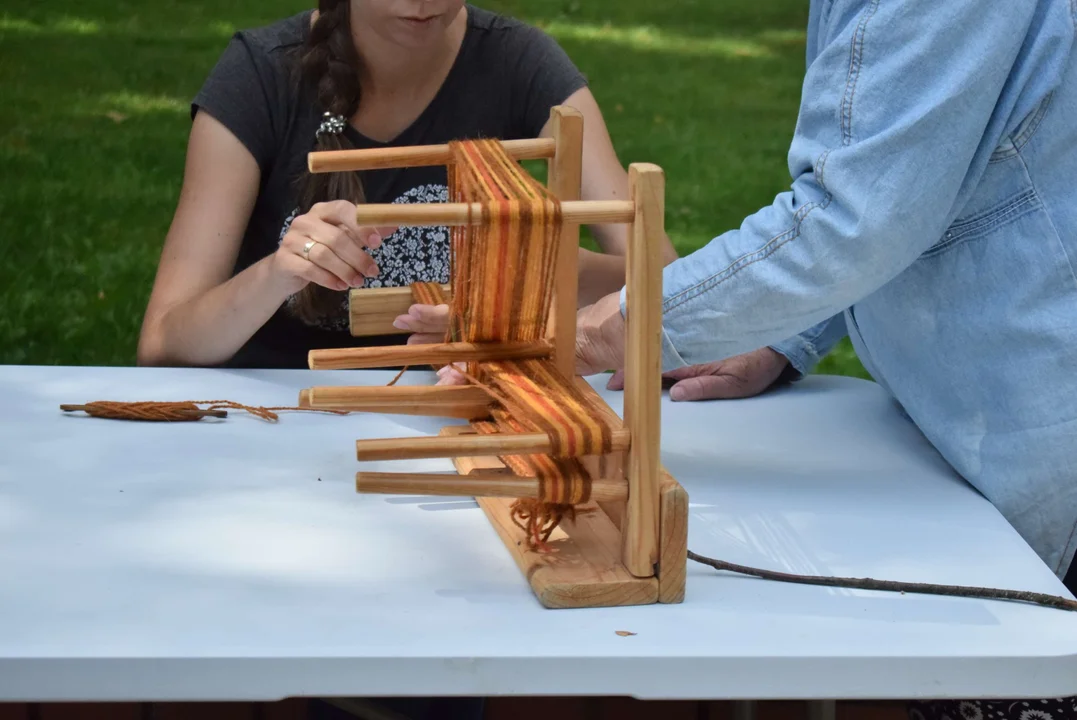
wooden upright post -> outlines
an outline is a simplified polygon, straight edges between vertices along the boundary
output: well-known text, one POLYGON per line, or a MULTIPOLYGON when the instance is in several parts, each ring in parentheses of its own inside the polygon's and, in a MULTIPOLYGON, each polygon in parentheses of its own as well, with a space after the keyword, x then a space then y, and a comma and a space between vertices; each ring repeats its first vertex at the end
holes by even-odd
POLYGON ((626 331, 624 397, 624 421, 630 435, 626 472, 630 490, 621 527, 623 563, 628 572, 638 577, 653 577, 658 556, 660 485, 661 320, 662 314, 662 269, 661 242, 664 231, 664 175, 660 167, 650 164, 633 164, 629 166, 630 195, 635 205, 635 215, 630 229, 626 273, 626 331))
MULTIPOLYGON (((578 289, 578 267, 579 225, 566 222, 562 227, 560 245, 555 272, 553 302, 547 336, 552 336, 554 362, 561 373, 567 378, 575 377, 575 344, 578 289)), ((577 110, 567 106, 557 106, 550 111, 555 147, 554 155, 548 162, 547 188, 561 201, 579 201, 581 190, 583 134, 583 115, 577 110)))

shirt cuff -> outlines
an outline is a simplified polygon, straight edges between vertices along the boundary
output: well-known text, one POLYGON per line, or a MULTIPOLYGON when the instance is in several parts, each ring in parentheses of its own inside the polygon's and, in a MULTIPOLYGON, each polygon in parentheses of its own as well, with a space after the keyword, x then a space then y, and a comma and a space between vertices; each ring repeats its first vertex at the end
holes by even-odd
MULTIPOLYGON (((660 328, 661 336, 661 360, 663 373, 676 369, 684 367, 688 365, 675 348, 664 327, 660 328)), ((627 287, 622 287, 620 294, 620 310, 622 317, 626 317, 626 301, 627 287)))
POLYGON ((779 343, 767 346, 771 349, 787 358, 790 366, 794 370, 802 377, 808 374, 819 361, 815 347, 801 335, 797 335, 779 343))

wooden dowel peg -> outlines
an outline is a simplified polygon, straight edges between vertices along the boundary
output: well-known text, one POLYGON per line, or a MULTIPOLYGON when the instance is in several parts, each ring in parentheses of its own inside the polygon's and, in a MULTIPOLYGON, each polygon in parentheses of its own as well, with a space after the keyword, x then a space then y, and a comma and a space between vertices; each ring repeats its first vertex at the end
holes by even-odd
MULTIPOLYGON (((409 494, 469 497, 537 498, 539 494, 539 482, 537 478, 522 477, 504 473, 487 473, 467 475, 449 474, 366 472, 356 473, 356 490, 361 493, 394 494, 409 494)), ((627 483, 622 479, 597 479, 592 481, 591 499, 602 502, 624 500, 628 491, 627 483)))
MULTIPOLYGON (((356 221, 361 226, 461 226, 471 224, 477 225, 482 223, 482 207, 480 203, 464 203, 396 204, 360 204, 356 211, 356 221)), ((577 201, 561 202, 563 222, 576 225, 630 223, 634 216, 634 204, 630 201, 577 201)))
MULTIPOLYGON (((547 454, 553 451, 548 435, 541 433, 501 433, 482 435, 476 433, 447 436, 372 439, 358 440, 356 444, 357 460, 362 461, 381 461, 509 455, 547 454)), ((624 428, 613 429, 611 440, 611 452, 623 452, 630 446, 630 435, 624 428)))
MULTIPOLYGON (((308 167, 311 173, 335 172, 444 165, 452 161, 448 144, 434 145, 313 152, 308 154, 308 167)), ((531 160, 551 158, 555 151, 555 142, 553 138, 535 138, 529 139, 505 140, 501 142, 510 157, 517 160, 531 160)))
POLYGON ((317 409, 329 409, 394 414, 448 417, 472 420, 489 417, 493 400, 483 388, 475 386, 397 386, 361 386, 353 387, 319 386, 308 389, 308 402, 310 407, 317 409))
POLYGON ((352 369, 395 367, 409 365, 442 366, 457 362, 503 360, 512 360, 549 357, 553 347, 546 341, 531 342, 483 343, 446 343, 353 348, 336 348, 311 350, 308 354, 308 366, 313 370, 352 369))

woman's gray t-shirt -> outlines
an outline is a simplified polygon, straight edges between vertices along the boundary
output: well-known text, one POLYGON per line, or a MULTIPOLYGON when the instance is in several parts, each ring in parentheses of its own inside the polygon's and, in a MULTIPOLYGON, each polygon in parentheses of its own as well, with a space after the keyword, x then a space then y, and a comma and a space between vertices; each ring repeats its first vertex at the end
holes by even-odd
MULTIPOLYGON (((237 32, 193 101, 191 115, 204 110, 226 126, 251 151, 261 171, 261 189, 247 227, 235 269, 237 273, 275 251, 298 211, 297 180, 304 171, 323 112, 299 76, 298 61, 310 26, 311 10, 261 28, 237 32)), ((434 99, 414 123, 388 143, 375 142, 348 126, 345 131, 355 148, 437 144, 478 137, 509 139, 536 137, 549 118, 550 109, 587 84, 585 78, 559 46, 542 31, 519 21, 468 5, 468 25, 458 57, 434 99)), ((348 331, 345 293, 338 314, 313 327, 299 321, 284 304, 227 364, 242 367, 307 367, 307 351, 316 348, 401 343, 407 336, 351 337, 348 331)), ((449 233, 444 227, 400 228, 373 254, 381 273, 368 281, 368 286, 403 286, 416 281, 449 282, 449 233)), ((361 173, 367 203, 426 203, 447 201, 447 173, 443 166, 369 171, 361 173)))

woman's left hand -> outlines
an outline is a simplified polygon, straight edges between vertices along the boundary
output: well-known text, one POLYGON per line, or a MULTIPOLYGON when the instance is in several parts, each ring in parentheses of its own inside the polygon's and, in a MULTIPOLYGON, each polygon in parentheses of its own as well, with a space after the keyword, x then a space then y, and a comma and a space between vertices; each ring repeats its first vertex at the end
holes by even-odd
MULTIPOLYGON (((449 307, 445 304, 436 305, 412 304, 407 314, 401 315, 394 319, 393 326, 398 329, 413 332, 406 344, 433 344, 446 342, 449 323, 449 307)), ((464 377, 455 371, 451 364, 439 369, 437 385, 462 385, 468 382, 464 377)))
POLYGON ((412 332, 407 344, 429 344, 445 342, 448 329, 449 311, 448 305, 444 304, 434 306, 421 304, 412 304, 407 314, 401 315, 394 319, 393 326, 398 329, 412 332))

